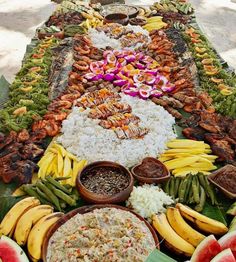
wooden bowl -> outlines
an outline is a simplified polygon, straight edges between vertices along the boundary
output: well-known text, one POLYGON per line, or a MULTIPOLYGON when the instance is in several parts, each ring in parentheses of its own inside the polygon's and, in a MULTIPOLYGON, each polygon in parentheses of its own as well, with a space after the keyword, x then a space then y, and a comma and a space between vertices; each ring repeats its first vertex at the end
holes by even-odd
POLYGON ((129 21, 129 19, 128 15, 121 13, 111 13, 113 14, 109 14, 105 16, 104 21, 105 24, 110 23, 116 23, 124 25, 127 25, 129 21))
MULTIPOLYGON (((223 187, 215 181, 214 182, 214 177, 219 174, 221 173, 221 171, 226 169, 230 167, 232 170, 236 170, 236 168, 235 166, 231 165, 227 165, 215 171, 207 177, 210 182, 221 191, 222 191, 222 193, 226 196, 231 199, 236 199, 236 194, 229 191, 223 187)), ((236 175, 236 171, 235 172, 235 177, 236 175)))
POLYGON ((133 167, 131 170, 132 175, 140 182, 142 183, 151 184, 156 183, 156 184, 165 182, 166 181, 170 179, 170 174, 168 170, 164 164, 155 158, 151 157, 147 157, 143 159, 141 163, 133 167), (150 160, 154 161, 159 165, 162 167, 164 175, 161 177, 149 177, 141 176, 136 173, 136 169, 141 166, 144 162, 145 161, 147 161, 150 160))
POLYGON ((48 230, 44 239, 43 245, 42 248, 42 258, 44 262, 46 262, 48 244, 50 239, 57 229, 66 222, 74 216, 78 214, 84 214, 90 212, 91 212, 96 209, 107 208, 115 208, 131 212, 133 214, 141 221, 145 222, 146 225, 150 231, 152 235, 156 245, 156 248, 159 249, 159 241, 156 233, 153 227, 142 217, 131 210, 125 207, 114 205, 106 204, 108 205, 98 205, 86 206, 78 208, 66 214, 62 217, 48 230))
POLYGON ((120 203, 126 201, 128 198, 133 189, 134 181, 132 174, 123 166, 117 163, 112 162, 108 161, 100 161, 89 164, 85 167, 77 177, 76 182, 76 186, 82 198, 86 201, 90 203, 103 204, 109 204, 120 203), (110 196, 98 194, 90 191, 82 184, 81 179, 88 171, 97 167, 112 167, 121 171, 129 177, 129 184, 127 188, 126 188, 122 191, 114 195, 110 196))
POLYGON ((57 32, 53 33, 43 33, 39 31, 38 33, 38 37, 39 39, 43 39, 47 37, 51 37, 54 36, 56 38, 60 39, 64 39, 65 36, 64 31, 57 32))

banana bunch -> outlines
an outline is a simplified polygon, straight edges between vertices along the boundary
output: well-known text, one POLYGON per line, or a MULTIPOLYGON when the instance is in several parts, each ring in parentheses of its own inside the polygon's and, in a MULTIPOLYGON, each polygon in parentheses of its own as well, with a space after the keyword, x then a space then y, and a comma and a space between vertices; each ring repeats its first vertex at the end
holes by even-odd
POLYGON ((184 31, 186 28, 186 26, 182 23, 178 21, 173 23, 173 27, 178 30, 184 31))
POLYGON ((146 30, 150 32, 153 30, 158 30, 162 28, 167 26, 168 25, 161 20, 164 19, 160 16, 153 16, 155 17, 147 18, 147 23, 142 27, 146 30))
POLYGON ((33 197, 27 197, 15 204, 8 212, 3 219, 0 225, 0 235, 4 235, 6 236, 13 237, 20 246, 27 245, 29 255, 32 261, 37 261, 41 259, 41 255, 42 245, 47 232, 51 226, 55 224, 58 219, 63 216, 63 213, 58 212, 53 214, 53 208, 48 205, 40 205, 39 200, 33 197))
POLYGON ((194 209, 199 212, 201 212, 204 206, 207 196, 211 201, 212 205, 218 204, 217 203, 216 196, 214 188, 209 182, 206 176, 200 173, 196 174, 198 175, 193 175, 189 174, 185 177, 176 177, 172 176, 171 179, 166 182, 163 189, 165 193, 169 194, 174 199, 178 198, 178 201, 182 203, 189 204, 194 204, 196 205, 194 209))
POLYGON ((178 203, 174 209, 174 207, 169 207, 166 214, 162 213, 153 216, 153 225, 154 227, 162 238, 167 247, 174 252, 180 255, 184 255, 188 257, 191 257, 195 249, 199 244, 206 236, 196 230, 204 231, 207 235, 209 234, 224 235, 229 229, 222 223, 207 217, 182 204, 178 203), (190 226, 185 220, 185 219, 192 223, 190 226), (193 223, 195 228, 191 227, 193 223))
POLYGON ((70 185, 62 185, 60 182, 63 178, 54 179, 54 178, 50 176, 46 176, 46 179, 40 179, 34 184, 26 184, 21 186, 21 188, 24 192, 30 196, 37 198, 42 204, 45 204, 53 206, 56 210, 60 211, 64 210, 69 206, 71 207, 76 206, 76 202, 79 198, 79 196, 77 190, 72 188, 70 185))
POLYGON ((176 0, 162 0, 159 2, 154 3, 154 4, 151 9, 163 12, 172 12, 179 13, 187 15, 191 14, 194 12, 194 8, 192 7, 191 3, 187 3, 182 1, 176 0))
POLYGON ((63 184, 68 184, 72 186, 76 186, 75 185, 76 178, 78 174, 83 168, 87 163, 87 161, 85 160, 78 160, 77 157, 72 154, 66 150, 65 151, 64 147, 54 142, 50 144, 44 155, 38 163, 39 168, 38 175, 39 178, 45 178, 45 176, 50 174, 51 175, 55 178, 63 177, 67 177, 68 179, 63 180, 63 184))
POLYGON ((176 139, 167 143, 168 149, 160 156, 159 160, 163 162, 166 166, 172 173, 175 176, 185 176, 190 173, 192 174, 196 174, 200 172, 207 175, 211 173, 208 172, 214 170, 217 168, 214 164, 214 160, 218 157, 214 155, 210 155, 211 151, 210 146, 202 141, 197 141, 185 139, 176 139))
POLYGON ((158 12, 157 11, 148 7, 138 7, 138 12, 139 10, 138 16, 143 17, 149 17, 154 15, 158 12))

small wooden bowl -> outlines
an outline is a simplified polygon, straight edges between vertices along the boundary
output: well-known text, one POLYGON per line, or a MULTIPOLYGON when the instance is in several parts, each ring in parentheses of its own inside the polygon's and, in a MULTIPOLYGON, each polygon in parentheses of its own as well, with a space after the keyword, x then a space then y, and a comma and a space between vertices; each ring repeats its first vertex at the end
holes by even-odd
POLYGON ((109 13, 106 17, 105 15, 104 22, 105 24, 110 23, 118 23, 123 25, 127 25, 129 21, 129 19, 128 15, 121 13, 114 13, 110 14, 109 13))
POLYGON ((126 201, 128 198, 133 189, 134 181, 132 174, 123 166, 117 163, 112 162, 108 161, 99 161, 90 164, 85 167, 77 177, 76 182, 76 187, 80 194, 82 198, 86 201, 90 203, 103 204, 109 204, 120 203, 126 201), (90 191, 83 185, 81 181, 81 177, 91 170, 97 167, 112 167, 121 171, 129 177, 129 184, 127 188, 126 188, 122 191, 114 195, 110 196, 98 194, 90 191))
POLYGON ((38 37, 39 39, 43 39, 47 37, 51 37, 54 36, 56 38, 60 39, 64 39, 65 36, 64 31, 57 32, 53 33, 43 33, 39 31, 38 33, 38 37))
POLYGON ((155 183, 157 184, 162 183, 170 179, 170 174, 168 170, 164 164, 155 158, 151 157, 147 157, 143 159, 141 163, 133 167, 131 170, 132 175, 140 182, 148 184, 152 184, 155 183), (146 177, 138 175, 137 174, 135 171, 135 169, 143 164, 144 161, 146 161, 149 160, 155 161, 158 165, 162 166, 164 175, 161 177, 146 177))
POLYGON ((78 214, 84 214, 90 212, 91 212, 96 209, 107 208, 115 208, 131 212, 133 214, 139 219, 144 222, 150 231, 153 237, 157 249, 160 249, 159 242, 157 235, 153 227, 142 217, 131 210, 125 207, 114 205, 107 204, 105 205, 96 205, 86 206, 79 208, 76 209, 68 213, 62 217, 48 230, 44 239, 43 245, 42 248, 42 261, 46 262, 47 254, 47 250, 49 242, 50 239, 57 229, 66 222, 74 216, 78 214))
MULTIPOLYGON (((225 195, 226 196, 231 199, 236 199, 236 194, 229 191, 220 185, 216 182, 214 181, 214 177, 217 175, 223 170, 229 167, 230 166, 231 168, 236 170, 236 167, 232 165, 227 165, 217 170, 211 174, 207 177, 210 182, 216 187, 224 193, 225 195)), ((235 171, 235 175, 236 177, 236 173, 235 171)))

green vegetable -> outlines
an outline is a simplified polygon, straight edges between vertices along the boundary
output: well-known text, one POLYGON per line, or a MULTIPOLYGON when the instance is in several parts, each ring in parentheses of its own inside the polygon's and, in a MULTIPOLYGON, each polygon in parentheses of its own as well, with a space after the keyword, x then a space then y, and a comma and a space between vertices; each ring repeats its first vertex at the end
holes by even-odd
POLYGON ((62 191, 67 194, 70 194, 70 192, 67 188, 60 184, 60 183, 50 176, 46 176, 46 180, 51 184, 62 191))

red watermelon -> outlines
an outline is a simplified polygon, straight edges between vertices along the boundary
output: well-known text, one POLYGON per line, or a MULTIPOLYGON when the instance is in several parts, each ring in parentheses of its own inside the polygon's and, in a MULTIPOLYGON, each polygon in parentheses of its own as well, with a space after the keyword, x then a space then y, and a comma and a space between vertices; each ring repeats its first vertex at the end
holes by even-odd
POLYGON ((5 262, 29 262, 29 261, 23 250, 21 248, 16 242, 5 236, 1 236, 0 241, 0 261, 5 262))
POLYGON ((212 262, 236 262, 236 261, 232 252, 230 248, 229 248, 227 249, 226 249, 221 252, 210 261, 212 262))
POLYGON ((210 262, 217 254, 221 252, 221 247, 220 245, 214 236, 215 235, 211 235, 207 237, 202 241, 200 243, 195 250, 192 256, 190 261, 193 262, 210 262))
POLYGON ((220 238, 218 242, 219 242, 220 245, 222 250, 229 248, 230 248, 236 260, 236 231, 233 231, 228 233, 227 234, 220 238))

